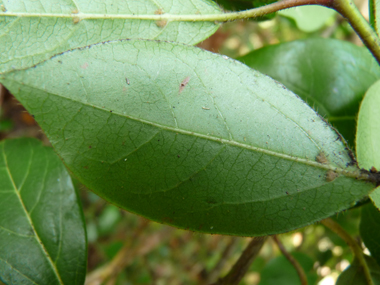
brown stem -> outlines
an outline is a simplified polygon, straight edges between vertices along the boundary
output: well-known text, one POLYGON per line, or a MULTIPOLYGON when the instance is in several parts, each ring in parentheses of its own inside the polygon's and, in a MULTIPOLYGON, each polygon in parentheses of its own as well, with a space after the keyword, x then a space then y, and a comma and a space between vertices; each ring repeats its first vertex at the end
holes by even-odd
POLYGON ((164 239, 168 238, 174 229, 165 227, 162 231, 154 234, 146 236, 142 238, 140 237, 142 232, 148 225, 148 221, 144 221, 140 226, 135 232, 133 236, 128 240, 120 251, 116 255, 111 262, 92 272, 87 276, 85 285, 99 285, 110 280, 114 279, 132 260, 138 256, 144 255, 153 249, 161 243, 164 239), (139 243, 135 244, 137 240, 139 243))
POLYGON ((234 252, 235 247, 239 240, 239 238, 237 237, 231 237, 228 244, 226 245, 218 262, 212 270, 208 273, 204 279, 204 283, 206 284, 210 284, 210 283, 215 281, 225 266, 228 260, 232 255, 234 252))
POLYGON ((358 261, 363 270, 364 275, 368 285, 374 285, 374 283, 371 276, 370 271, 366 262, 364 256, 362 249, 356 241, 343 229, 340 225, 330 218, 321 221, 321 223, 332 231, 334 232, 346 242, 351 249, 354 255, 354 256, 358 261))
POLYGON ((229 273, 223 278, 217 281, 214 285, 238 285, 241 280, 244 276, 248 270, 250 265, 258 254, 268 236, 263 237, 256 237, 251 240, 247 247, 234 265, 231 269, 229 273))
POLYGON ((308 283, 308 281, 305 273, 303 269, 296 259, 289 253, 288 253, 283 245, 278 238, 277 235, 275 235, 271 237, 273 238, 273 239, 279 248, 282 253, 293 266, 296 269, 297 273, 298 274, 302 285, 307 285, 308 283))
POLYGON ((374 29, 370 25, 364 18, 359 11, 355 5, 352 0, 333 0, 330 5, 325 5, 326 7, 330 7, 334 9, 344 17, 352 27, 361 39, 365 45, 373 55, 380 65, 380 40, 374 29))

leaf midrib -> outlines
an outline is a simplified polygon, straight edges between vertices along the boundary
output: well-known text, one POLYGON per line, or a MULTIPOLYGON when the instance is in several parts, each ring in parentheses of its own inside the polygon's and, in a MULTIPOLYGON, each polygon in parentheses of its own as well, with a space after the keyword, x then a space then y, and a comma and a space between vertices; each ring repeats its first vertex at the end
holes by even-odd
MULTIPOLYGON (((162 130, 169 131, 175 133, 197 137, 203 139, 218 142, 224 144, 241 148, 261 153, 283 159, 299 163, 326 170, 332 170, 339 174, 349 177, 354 178, 358 178, 362 176, 358 168, 352 171, 326 163, 327 164, 323 164, 313 160, 302 158, 297 157, 257 147, 232 140, 225 139, 190 131, 173 127, 167 126, 135 117, 123 114, 116 111, 112 110, 112 114, 110 109, 108 109, 71 98, 66 97, 59 94, 53 93, 28 85, 24 85, 30 88, 41 91, 45 92, 50 95, 59 97, 66 100, 70 100, 73 102, 105 112, 112 115, 116 115, 144 124, 152 126, 158 128, 162 130)), ((6 80, 12 81, 17 83, 15 84, 21 84, 19 82, 13 79, 9 78, 6 80)))
MULTIPOLYGON (((12 175, 9 168, 8 163, 7 157, 4 150, 4 143, 2 152, 7 172, 13 186, 14 190, 14 192, 18 198, 30 225, 33 230, 34 233, 38 243, 41 247, 42 251, 44 252, 46 257, 54 272, 59 282, 59 284, 64 284, 59 273, 57 268, 55 264, 51 258, 49 253, 45 247, 35 228, 32 220, 27 210, 18 190, 12 175)), ((32 152, 31 157, 33 156, 33 149, 30 151, 32 152)))
POLYGON ((84 13, 81 12, 76 14, 62 13, 39 13, 17 12, 3 12, 5 13, 0 13, 0 17, 8 17, 31 18, 64 18, 68 19, 91 20, 103 20, 108 19, 113 20, 117 19, 130 20, 141 20, 158 21, 162 20, 171 21, 188 21, 195 22, 204 21, 211 22, 219 19, 224 13, 205 14, 183 14, 179 15, 175 14, 169 14, 167 13, 159 15, 155 14, 142 15, 128 14, 118 14, 84 13))

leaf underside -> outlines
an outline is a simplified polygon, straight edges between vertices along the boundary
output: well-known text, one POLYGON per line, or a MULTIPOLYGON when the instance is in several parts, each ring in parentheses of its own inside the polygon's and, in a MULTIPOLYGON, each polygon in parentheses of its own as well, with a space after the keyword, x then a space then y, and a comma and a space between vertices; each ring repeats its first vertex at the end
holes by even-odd
POLYGON ((106 19, 102 16, 112 15, 126 18, 132 15, 138 15, 142 17, 149 15, 169 14, 175 15, 218 14, 222 12, 216 4, 208 0, 184 0, 180 1, 158 0, 107 0, 103 1, 79 0, 42 0, 37 2, 30 0, 7 1, 2 4, 3 12, 0 8, 0 72, 29 67, 58 53, 74 48, 81 47, 104 41, 130 38, 147 39, 154 39, 166 41, 173 41, 188 44, 195 44, 207 38, 215 32, 220 25, 213 22, 189 22, 167 21, 156 21, 136 19, 106 19), (85 17, 93 18, 78 20, 85 17))
POLYGON ((372 184, 341 175, 326 180, 326 174, 333 170, 340 173, 355 173, 359 170, 352 163, 349 152, 337 133, 300 99, 275 81, 232 59, 180 44, 139 40, 126 40, 95 45, 61 54, 33 68, 2 74, 0 80, 36 118, 64 162, 85 185, 109 201, 123 208, 160 222, 195 231, 248 236, 273 234, 301 227, 345 209, 368 193, 373 188, 372 184), (322 163, 314 160, 322 151, 327 160, 322 163))
POLYGON ((45 147, 35 139, 19 139, 15 140, 5 140, 0 143, 0 280, 6 284, 83 284, 86 271, 86 241, 83 216, 71 179, 62 163, 51 148, 45 147))

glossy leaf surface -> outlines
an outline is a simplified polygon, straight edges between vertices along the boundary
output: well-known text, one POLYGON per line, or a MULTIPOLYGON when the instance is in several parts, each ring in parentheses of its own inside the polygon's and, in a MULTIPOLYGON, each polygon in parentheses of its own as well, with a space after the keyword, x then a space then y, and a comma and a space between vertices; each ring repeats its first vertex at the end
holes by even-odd
POLYGON ((86 242, 83 218, 78 200, 69 175, 60 160, 51 148, 45 147, 38 141, 33 139, 17 139, 0 142, 0 280, 6 284, 83 284, 86 271, 86 242))
POLYGON ((373 204, 369 204, 362 207, 362 211, 360 227, 360 233, 363 240, 366 246, 369 250, 371 252, 371 256, 380 264, 380 212, 373 204))
POLYGON ((21 0, 17 1, 4 1, 0 13, 0 72, 15 69, 29 67, 57 53, 74 48, 105 41, 130 38, 151 39, 180 42, 187 44, 195 44, 205 39, 215 32, 219 25, 212 22, 190 22, 142 20, 144 16, 164 14, 177 15, 215 14, 221 12, 220 8, 210 0, 183 0, 179 1, 163 0, 108 0, 102 1, 80 0, 43 0, 38 2, 31 0, 21 0))
POLYGON ((342 41, 327 39, 311 38, 262 48, 246 55, 239 59, 247 65, 264 73, 279 81, 302 98, 320 114, 331 122, 348 141, 353 147, 356 131, 355 123, 360 103, 366 91, 374 82, 380 78, 380 67, 369 52, 364 48, 342 41))
MULTIPOLYGON (((380 81, 378 81, 370 87, 365 96, 360 107, 360 111, 358 117, 358 121, 356 143, 356 149, 359 166, 368 170, 373 167, 377 170, 380 170, 380 114, 379 110, 380 102, 380 81)), ((376 206, 380 209, 380 189, 377 188, 370 196, 376 206)))
POLYGON ((98 194, 116 205, 154 220, 183 228, 204 232, 252 236, 288 231, 314 222, 346 208, 369 192, 373 188, 372 184, 354 179, 359 171, 352 163, 348 150, 337 134, 305 103, 278 83, 237 61, 196 48, 172 43, 138 40, 129 40, 95 45, 61 54, 33 68, 0 75, 0 80, 35 117, 64 161, 83 183, 98 194))
MULTIPOLYGON (((355 259, 351 265, 347 269, 342 272, 337 281, 335 285, 367 285, 368 283, 363 272, 363 270, 359 262, 355 259)), ((380 267, 373 258, 369 256, 365 256, 366 263, 369 268, 372 279, 374 285, 380 285, 380 267)))
POLYGON ((331 19, 337 13, 333 10, 325 7, 313 5, 307 6, 301 6, 279 11, 278 14, 292 19, 296 22, 298 28, 305 32, 312 32, 316 31, 325 26, 327 21, 331 19))

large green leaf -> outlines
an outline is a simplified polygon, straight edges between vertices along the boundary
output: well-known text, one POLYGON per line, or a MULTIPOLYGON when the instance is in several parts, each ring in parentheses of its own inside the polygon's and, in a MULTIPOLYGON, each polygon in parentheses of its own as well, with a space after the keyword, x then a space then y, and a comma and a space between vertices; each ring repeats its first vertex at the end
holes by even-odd
MULTIPOLYGON (((353 262, 347 269, 345 269, 342 273, 337 280, 336 285, 365 285, 369 284, 366 279, 361 265, 356 258, 353 262)), ((365 260, 369 269, 372 279, 374 285, 380 285, 380 267, 373 258, 369 256, 365 256, 365 260)))
POLYGON ((142 18, 161 14, 176 15, 199 14, 212 14, 221 13, 220 8, 210 0, 184 0, 180 1, 164 0, 105 0, 101 1, 83 0, 42 0, 37 2, 33 0, 1 1, 3 12, 0 8, 0 72, 11 69, 28 67, 48 58, 52 55, 67 50, 99 42, 128 38, 155 39, 180 42, 188 44, 195 44, 208 37, 215 32, 219 25, 213 22, 200 22, 156 21, 142 20, 142 18))
POLYGON ((128 40, 100 44, 67 52, 29 69, 0 74, 0 80, 22 103, 37 120, 66 164, 81 181, 98 194, 116 205, 158 221, 197 231, 252 236, 288 231, 314 222, 346 208, 372 190, 373 184, 353 179, 360 173, 339 135, 299 98, 271 79, 234 60, 196 48, 173 43, 138 40, 128 40))
POLYGON ((371 253, 371 255, 378 263, 380 266, 380 213, 378 209, 371 204, 369 204, 362 207, 362 213, 360 225, 360 233, 363 240, 366 246, 371 253))
MULTIPOLYGON (((356 142, 356 149, 359 166, 366 169, 370 169, 374 167, 373 171, 380 170, 380 114, 379 110, 380 102, 380 79, 369 88, 364 98, 360 107, 360 111, 358 116, 358 120, 356 142)), ((371 194, 371 198, 376 206, 380 209, 380 188, 378 188, 371 194)))
POLYGON ((35 139, 3 140, 0 145, 0 280, 6 284, 83 284, 86 271, 86 242, 83 215, 69 175, 62 163, 51 148, 45 147, 35 139))
POLYGON ((369 52, 365 48, 359 47, 347 42, 330 39, 311 38, 267 47, 254 51, 239 59, 248 65, 266 74, 279 81, 302 98, 311 106, 331 122, 348 141, 350 145, 354 145, 356 115, 359 109, 359 105, 366 91, 380 76, 380 67, 369 52))

